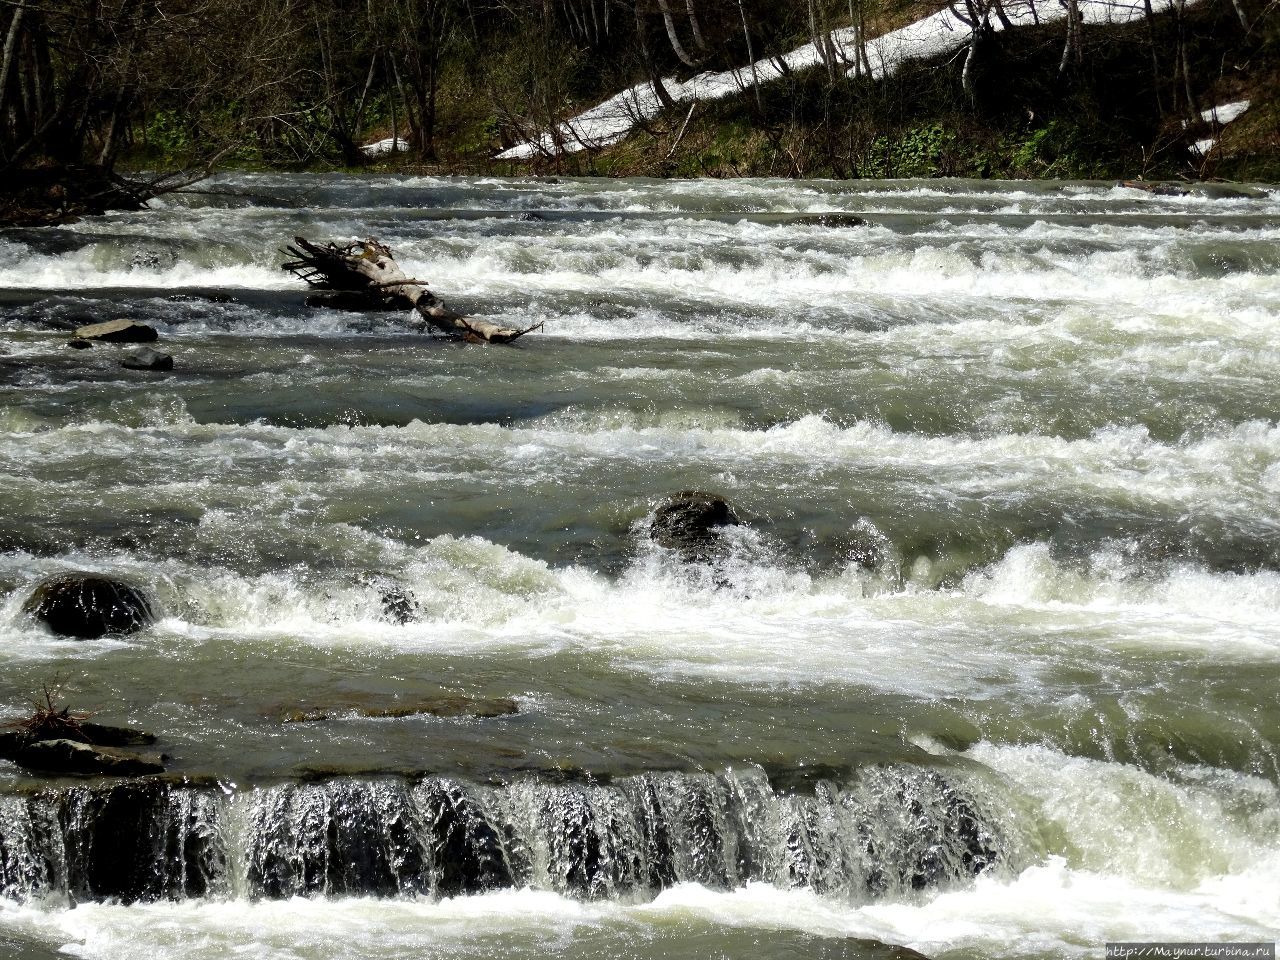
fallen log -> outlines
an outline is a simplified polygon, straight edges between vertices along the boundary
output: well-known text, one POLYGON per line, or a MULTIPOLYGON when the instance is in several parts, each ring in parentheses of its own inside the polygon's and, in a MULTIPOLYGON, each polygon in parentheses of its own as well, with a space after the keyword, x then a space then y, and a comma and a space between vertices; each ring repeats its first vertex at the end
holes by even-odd
POLYGON ((313 287, 343 294, 344 307, 350 310, 353 296, 366 298, 370 309, 413 308, 429 328, 476 343, 510 343, 527 333, 542 327, 541 323, 522 329, 502 326, 482 319, 466 317, 451 310, 428 289, 425 282, 408 277, 396 262, 390 248, 373 238, 340 246, 332 242, 325 245, 314 244, 302 237, 295 237, 293 246, 287 247, 285 252, 296 259, 283 263, 283 269, 290 271, 313 287))

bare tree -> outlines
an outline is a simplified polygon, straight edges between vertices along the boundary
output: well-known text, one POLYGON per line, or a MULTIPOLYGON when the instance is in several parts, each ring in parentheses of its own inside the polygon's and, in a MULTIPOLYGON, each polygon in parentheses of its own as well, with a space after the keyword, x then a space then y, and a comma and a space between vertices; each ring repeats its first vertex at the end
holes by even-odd
POLYGON ((1065 73, 1069 66, 1079 67, 1082 62, 1082 18, 1077 0, 1058 0, 1066 12, 1066 38, 1058 70, 1059 74, 1065 73))

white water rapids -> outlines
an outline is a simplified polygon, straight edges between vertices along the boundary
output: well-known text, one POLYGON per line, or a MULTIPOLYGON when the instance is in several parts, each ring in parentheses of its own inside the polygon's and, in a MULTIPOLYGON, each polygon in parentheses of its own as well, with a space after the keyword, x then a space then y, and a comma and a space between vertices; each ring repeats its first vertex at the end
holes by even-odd
POLYGON ((229 174, 211 195, 174 195, 150 210, 0 236, 0 706, 9 720, 54 676, 70 706, 153 731, 171 760, 166 784, 142 788, 42 778, 0 762, 0 947, 22 960, 516 958, 892 957, 895 944, 935 958, 1100 958, 1106 940, 1270 941, 1280 933, 1280 246, 1280 189, 1207 186, 1170 198, 1099 183, 514 180, 229 174), (538 331, 508 349, 446 344, 416 332, 405 317, 307 308, 278 251, 296 233, 317 239, 378 235, 451 306, 538 331), (69 570, 121 576, 152 597, 157 622, 138 634, 84 641, 55 637, 21 610, 36 581, 69 570), (690 488, 724 494, 742 519, 712 561, 688 564, 647 538, 662 498, 690 488), (122 370, 119 347, 67 350, 69 329, 118 316, 153 324, 176 366, 167 374, 122 370), (511 699, 517 713, 494 717, 377 714, 442 696, 511 699), (326 720, 282 722, 309 709, 326 720))

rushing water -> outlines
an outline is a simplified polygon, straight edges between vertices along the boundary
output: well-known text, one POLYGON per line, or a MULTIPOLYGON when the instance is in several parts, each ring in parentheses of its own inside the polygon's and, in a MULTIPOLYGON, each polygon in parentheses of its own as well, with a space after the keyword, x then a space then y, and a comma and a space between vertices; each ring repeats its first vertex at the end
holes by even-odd
POLYGON ((890 958, 897 944, 940 958, 1100 956, 1104 940, 1272 940, 1280 923, 1280 191, 1212 190, 1165 198, 1107 185, 1052 184, 465 180, 232 175, 143 212, 0 236, 0 706, 13 717, 54 676, 72 706, 157 732, 176 777, 152 788, 41 781, 0 763, 0 949, 35 958, 62 947, 80 958, 773 957, 890 958), (449 344, 415 332, 407 317, 308 309, 278 250, 296 233, 317 239, 377 235, 455 308, 542 330, 505 349, 449 344), (139 583, 156 599, 160 622, 132 638, 55 639, 19 612, 34 581, 62 570, 101 570, 139 583), (688 488, 724 493, 743 519, 724 558, 690 566, 646 540, 646 521, 663 495, 688 488), (156 325, 177 369, 161 375, 121 370, 118 349, 66 350, 67 328, 119 316, 156 325), (518 714, 493 718, 362 715, 442 694, 515 698, 518 714), (865 217, 862 227, 805 218, 834 210, 865 217), (326 722, 281 722, 308 708, 328 712, 326 722))

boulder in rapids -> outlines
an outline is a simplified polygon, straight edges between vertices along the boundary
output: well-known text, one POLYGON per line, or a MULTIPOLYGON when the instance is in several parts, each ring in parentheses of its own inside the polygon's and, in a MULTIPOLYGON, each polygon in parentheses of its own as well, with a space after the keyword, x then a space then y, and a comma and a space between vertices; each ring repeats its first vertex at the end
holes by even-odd
POLYGON ((849 213, 833 212, 822 213, 800 216, 791 221, 795 225, 817 226, 831 228, 866 227, 867 221, 860 217, 849 213))
POLYGON ((72 349, 86 349, 92 347, 92 341, 76 337, 68 341, 67 346, 72 349))
POLYGON ((716 554, 721 546, 721 529, 741 523, 727 500, 719 496, 696 491, 686 491, 671 496, 656 508, 649 532, 650 538, 660 546, 677 551, 685 561, 707 560, 716 554))
POLYGON ((153 342, 158 339, 158 332, 152 327, 132 320, 120 319, 78 327, 73 335, 80 340, 116 343, 138 343, 153 342))
POLYGON ((173 370, 174 362, 172 355, 144 347, 127 353, 121 361, 121 367, 136 370, 163 371, 173 370))
POLYGON ((152 622, 155 616, 145 593, 133 585, 101 575, 82 573, 71 573, 52 576, 39 583, 22 606, 23 612, 44 624, 55 634, 82 639, 96 639, 106 635, 121 635, 136 632, 152 622))
POLYGON ((419 605, 411 592, 407 589, 394 584, 384 583, 377 586, 383 615, 390 622, 403 625, 416 619, 419 609, 419 605))

